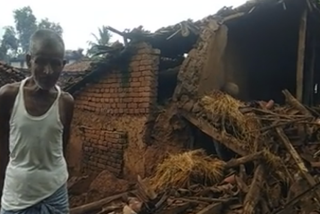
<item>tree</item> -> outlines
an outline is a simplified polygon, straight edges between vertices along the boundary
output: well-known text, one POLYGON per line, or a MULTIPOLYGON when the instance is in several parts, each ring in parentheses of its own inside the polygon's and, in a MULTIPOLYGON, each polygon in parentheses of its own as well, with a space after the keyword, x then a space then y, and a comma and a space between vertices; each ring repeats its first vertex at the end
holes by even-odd
POLYGON ((7 49, 12 51, 15 55, 18 51, 19 46, 19 42, 16 36, 16 32, 14 28, 11 26, 7 26, 6 28, 5 26, 5 31, 2 38, 1 45, 2 46, 6 47, 7 49))
POLYGON ((29 47, 29 40, 31 36, 37 29, 37 20, 31 8, 32 7, 27 6, 20 9, 15 10, 13 13, 14 13, 14 17, 16 28, 18 35, 20 45, 24 54, 27 52, 29 47))
POLYGON ((89 41, 88 44, 89 44, 88 55, 91 55, 97 52, 96 46, 105 46, 110 44, 110 40, 112 36, 107 27, 105 26, 100 27, 102 28, 98 28, 98 35, 92 33, 91 35, 94 37, 95 41, 89 41))
POLYGON ((32 34, 38 29, 50 29, 56 32, 61 36, 62 36, 63 30, 59 23, 50 22, 47 18, 43 19, 38 23, 37 24, 37 19, 32 10, 31 7, 27 6, 16 10, 13 12, 14 14, 15 25, 19 41, 19 44, 21 48, 23 53, 27 53, 29 46, 29 40, 32 34))
POLYGON ((46 19, 42 19, 38 25, 38 28, 41 29, 50 29, 54 31, 60 35, 61 37, 63 33, 63 30, 59 23, 50 22, 48 18, 44 18, 46 19))
POLYGON ((4 60, 8 59, 7 58, 9 54, 11 58, 16 56, 18 51, 19 43, 18 39, 16 38, 16 34, 15 29, 11 26, 9 26, 4 28, 5 30, 0 45, 0 59, 4 60))

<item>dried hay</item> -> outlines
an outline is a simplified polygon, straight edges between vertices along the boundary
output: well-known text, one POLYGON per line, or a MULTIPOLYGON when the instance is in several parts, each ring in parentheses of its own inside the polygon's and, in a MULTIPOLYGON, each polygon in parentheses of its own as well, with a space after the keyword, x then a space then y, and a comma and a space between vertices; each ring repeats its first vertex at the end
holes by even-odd
POLYGON ((233 136, 239 143, 240 147, 245 147, 251 151, 256 151, 257 147, 254 143, 255 143, 260 134, 260 130, 261 124, 257 117, 253 114, 248 114, 244 115, 240 110, 240 107, 245 107, 244 103, 240 101, 235 99, 229 95, 220 91, 215 91, 210 95, 204 96, 200 101, 200 105, 204 108, 206 112, 210 114, 210 119, 215 123, 214 125, 218 127, 222 133, 227 133, 233 136))
POLYGON ((278 156, 269 151, 268 149, 264 149, 263 152, 263 157, 268 167, 274 171, 277 179, 281 181, 288 182, 291 175, 282 159, 278 156))
POLYGON ((155 191, 162 190, 168 188, 186 188, 195 183, 201 183, 205 185, 211 185, 218 182, 222 179, 225 162, 218 159, 211 158, 210 156, 207 156, 203 150, 195 150, 175 155, 171 155, 160 164, 157 168, 154 176, 150 180, 151 185, 155 191))

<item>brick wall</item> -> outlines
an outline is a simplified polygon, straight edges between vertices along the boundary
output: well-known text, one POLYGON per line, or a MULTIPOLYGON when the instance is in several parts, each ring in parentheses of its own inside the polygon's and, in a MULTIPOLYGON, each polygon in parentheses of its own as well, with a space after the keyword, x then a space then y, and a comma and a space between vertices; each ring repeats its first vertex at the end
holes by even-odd
MULTIPOLYGON (((145 148, 145 135, 146 125, 156 103, 157 91, 157 83, 159 56, 159 51, 146 44, 140 44, 136 55, 132 57, 132 60, 128 67, 130 74, 126 84, 120 71, 106 71, 105 75, 101 77, 99 81, 94 83, 90 83, 87 87, 81 90, 75 97, 75 111, 69 149, 70 153, 68 161, 70 168, 75 168, 76 171, 81 171, 82 166, 86 169, 99 164, 100 167, 92 167, 98 170, 102 169, 102 165, 109 166, 108 162, 99 163, 99 158, 93 158, 94 154, 106 155, 103 151, 107 147, 98 147, 100 143, 108 144, 108 140, 101 140, 105 134, 105 130, 113 130, 117 132, 128 134, 128 138, 127 147, 124 147, 123 153, 124 167, 124 173, 133 175, 138 174, 143 175, 144 168, 144 164, 143 160, 145 148), (83 131, 78 127, 86 127, 87 130, 95 130, 95 134, 88 135, 85 140, 82 140, 83 131), (94 160, 89 162, 90 156, 94 160), (83 157, 83 163, 80 162, 83 157), (75 154, 71 152, 77 151, 75 154)), ((109 167, 115 174, 119 174, 119 171, 109 167)), ((115 151, 111 151, 107 154, 113 154, 115 151)))
POLYGON ((124 158, 124 152, 128 145, 127 136, 126 132, 111 131, 101 130, 87 129, 83 129, 82 146, 84 152, 82 159, 82 172, 84 173, 99 172, 106 169, 113 173, 117 176, 121 176, 123 168, 124 158))
POLYGON ((129 74, 129 78, 126 80, 125 74, 121 74, 121 71, 106 71, 107 75, 98 82, 87 87, 81 92, 81 96, 77 96, 77 103, 76 107, 80 109, 102 113, 106 113, 114 115, 129 114, 149 114, 152 110, 156 101, 157 91, 157 74, 159 57, 153 54, 158 52, 145 44, 140 46, 140 48, 136 56, 133 57, 128 69, 129 74))

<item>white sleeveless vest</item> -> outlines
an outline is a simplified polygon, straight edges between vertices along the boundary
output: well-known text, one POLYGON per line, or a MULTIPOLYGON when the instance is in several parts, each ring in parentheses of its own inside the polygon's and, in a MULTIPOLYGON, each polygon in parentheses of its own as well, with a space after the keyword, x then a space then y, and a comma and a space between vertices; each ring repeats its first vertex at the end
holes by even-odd
POLYGON ((26 78, 21 83, 18 93, 16 97, 10 120, 10 130, 9 145, 10 155, 9 162, 7 167, 2 198, 2 208, 6 210, 21 210, 36 204, 51 195, 65 183, 67 182, 68 174, 66 162, 63 153, 63 126, 60 120, 59 113, 59 100, 61 93, 60 87, 56 86, 58 93, 57 97, 49 110, 41 116, 32 116, 26 111, 24 99, 24 86, 27 80, 26 78))

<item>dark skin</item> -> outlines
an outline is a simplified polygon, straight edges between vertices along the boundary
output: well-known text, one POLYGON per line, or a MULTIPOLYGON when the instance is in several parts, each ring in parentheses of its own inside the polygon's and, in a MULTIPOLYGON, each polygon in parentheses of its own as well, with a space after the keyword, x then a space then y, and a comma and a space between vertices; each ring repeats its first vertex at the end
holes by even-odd
MULTIPOLYGON (((54 48, 42 47, 41 46, 34 56, 27 55, 26 59, 28 66, 31 71, 32 75, 30 79, 28 79, 24 87, 24 96, 25 106, 28 113, 33 116, 40 116, 47 112, 57 96, 57 91, 54 87, 65 64, 62 53, 54 48)), ((16 83, 8 84, 0 88, 0 170, 0 188, 3 189, 3 184, 5 176, 5 172, 9 159, 9 122, 15 99, 19 90, 20 82, 16 83)), ((62 92, 59 101, 59 106, 60 120, 64 127, 63 134, 63 150, 65 158, 66 156, 66 148, 69 142, 70 130, 70 126, 72 121, 74 105, 74 99, 68 92, 62 92)), ((1 190, 0 197, 2 192, 1 190)))

